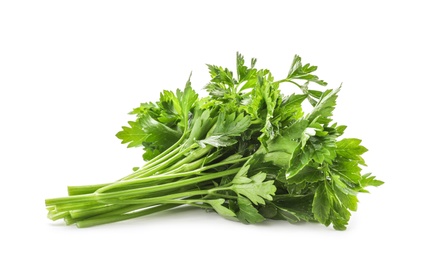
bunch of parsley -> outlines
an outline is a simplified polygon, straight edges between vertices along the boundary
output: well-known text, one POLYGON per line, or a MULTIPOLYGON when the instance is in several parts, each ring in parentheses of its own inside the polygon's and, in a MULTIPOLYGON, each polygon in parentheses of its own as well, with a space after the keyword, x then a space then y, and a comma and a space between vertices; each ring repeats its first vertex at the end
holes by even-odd
POLYGON ((214 211, 225 218, 253 224, 269 219, 286 220, 292 223, 300 221, 316 221, 339 230, 345 230, 352 212, 357 209, 357 193, 366 191, 366 186, 378 186, 383 183, 369 174, 360 174, 365 163, 361 155, 368 150, 361 145, 361 140, 353 138, 340 138, 346 127, 332 122, 332 115, 340 88, 323 91, 309 88, 310 83, 323 86, 328 84, 313 74, 318 67, 307 64, 303 65, 299 56, 295 56, 290 71, 285 79, 276 81, 268 69, 255 69, 256 59, 252 59, 250 66, 246 66, 243 55, 237 54, 235 75, 228 69, 208 64, 211 79, 206 88, 209 94, 201 99, 193 89, 189 78, 183 91, 163 91, 158 101, 141 104, 131 112, 137 120, 128 122, 116 136, 130 147, 143 147, 144 166, 140 168, 134 168, 131 174, 115 182, 104 184, 68 187, 69 197, 46 199, 48 217, 53 220, 64 219, 67 224, 75 224, 79 227, 86 227, 134 218, 186 205, 214 211), (295 84, 300 90, 299 94, 284 95, 279 88, 284 83, 295 84), (302 107, 302 102, 309 102, 312 108, 307 114, 302 107))

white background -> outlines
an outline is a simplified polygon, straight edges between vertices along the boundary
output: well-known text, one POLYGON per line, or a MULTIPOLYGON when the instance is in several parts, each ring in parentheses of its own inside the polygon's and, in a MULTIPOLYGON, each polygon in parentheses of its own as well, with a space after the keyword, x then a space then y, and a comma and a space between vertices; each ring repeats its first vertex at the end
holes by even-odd
POLYGON ((289 1, 178 1, 0 1, 0 209, 1 259, 163 259, 167 257, 178 259, 306 259, 380 259, 384 256, 402 259, 421 259, 416 240, 420 233, 419 221, 420 143, 419 133, 420 53, 419 25, 421 21, 417 1, 289 1), (365 157, 371 172, 387 183, 360 197, 359 209, 352 217, 347 231, 341 232, 315 224, 292 225, 285 222, 270 222, 260 225, 243 225, 200 210, 182 210, 109 225, 86 229, 50 222, 46 217, 44 198, 65 195, 67 185, 98 183, 115 180, 130 173, 131 167, 141 165, 140 150, 125 148, 114 135, 131 117, 126 114, 141 102, 157 100, 160 90, 182 88, 191 71, 194 89, 200 90, 208 80, 206 63, 234 67, 236 50, 248 58, 257 57, 259 68, 270 68, 277 78, 285 77, 294 54, 302 55, 303 61, 319 66, 318 75, 333 88, 343 82, 334 120, 349 126, 346 136, 361 138, 369 150, 365 157))

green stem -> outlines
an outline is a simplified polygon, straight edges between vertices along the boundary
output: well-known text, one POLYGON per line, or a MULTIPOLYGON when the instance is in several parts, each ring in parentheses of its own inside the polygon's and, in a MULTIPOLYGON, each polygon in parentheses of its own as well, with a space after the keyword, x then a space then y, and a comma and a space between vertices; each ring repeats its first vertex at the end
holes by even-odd
POLYGON ((145 163, 143 167, 141 167, 146 169, 159 163, 162 162, 162 158, 166 156, 170 153, 172 153, 175 149, 179 147, 179 146, 184 140, 188 132, 184 131, 183 134, 178 141, 161 153, 149 161, 145 163))
MULTIPOLYGON (((136 184, 137 188, 142 188, 141 184, 160 181, 190 176, 191 175, 195 173, 195 171, 191 172, 184 172, 168 175, 158 175, 146 177, 138 179, 123 180, 118 182, 113 183, 96 190, 97 193, 104 193, 107 191, 127 187, 127 185, 135 186, 136 184)), ((154 186, 152 185, 148 185, 149 187, 154 186)))
POLYGON ((123 214, 153 206, 155 205, 153 204, 141 204, 129 205, 118 204, 114 205, 107 205, 101 209, 92 210, 70 211, 70 218, 67 219, 66 222, 73 222, 70 224, 72 224, 85 219, 95 217, 103 217, 123 214))
POLYGON ((63 218, 69 215, 69 213, 67 212, 59 212, 52 211, 48 212, 48 213, 47 217, 52 220, 55 221, 59 219, 63 218))
POLYGON ((157 163, 161 163, 165 161, 165 159, 168 159, 178 153, 181 148, 182 147, 178 147, 159 160, 157 160, 157 162, 153 164, 148 166, 149 167, 142 166, 142 168, 136 171, 129 175, 128 175, 121 179, 119 180, 125 180, 139 177, 145 175, 150 175, 150 173, 155 173, 162 165, 157 163))
POLYGON ((241 168, 233 168, 235 169, 230 169, 220 172, 213 173, 209 173, 203 176, 195 177, 176 181, 176 182, 161 184, 160 185, 137 188, 128 190, 116 191, 108 193, 101 193, 97 191, 92 194, 75 195, 75 196, 55 198, 45 200, 46 206, 50 206, 54 205, 57 206, 61 204, 85 203, 90 202, 95 202, 99 200, 118 198, 121 199, 127 199, 147 194, 152 192, 156 192, 179 188, 181 187, 219 178, 237 173, 241 168))
POLYGON ((193 144, 183 150, 181 150, 182 146, 181 146, 177 148, 173 151, 175 154, 170 153, 166 156, 162 158, 162 162, 159 164, 143 172, 135 173, 132 174, 120 180, 125 180, 137 178, 150 176, 155 174, 161 170, 169 167, 176 161, 177 161, 186 154, 199 145, 197 144, 193 144))
MULTIPOLYGON (((178 173, 174 173, 170 172, 166 173, 167 174, 146 177, 139 179, 124 180, 110 184, 101 188, 96 191, 98 193, 103 193, 108 190, 125 187, 128 185, 140 184, 153 181, 164 180, 183 177, 187 177, 192 175, 199 174, 207 170, 226 165, 233 164, 247 160, 248 160, 248 156, 243 158, 240 158, 235 160, 225 161, 218 163, 202 167, 198 169, 190 171, 178 173)), ((173 170, 173 171, 177 172, 177 169, 173 170)))
POLYGON ((63 204, 71 202, 73 203, 80 202, 84 203, 82 202, 92 201, 93 195, 94 194, 84 194, 80 195, 77 195, 68 197, 64 197, 47 199, 45 201, 45 205, 48 206, 56 206, 60 204, 63 204))
POLYGON ((102 206, 96 201, 86 201, 88 202, 75 203, 61 204, 55 205, 56 211, 58 212, 62 212, 79 209, 94 208, 92 207, 102 206))
MULTIPOLYGON (((150 198, 136 199, 121 200, 117 199, 105 200, 101 201, 104 203, 117 204, 149 204, 166 203, 170 200, 196 196, 201 195, 208 195, 210 192, 210 190, 197 190, 193 191, 190 191, 173 194, 162 196, 150 198)), ((183 204, 182 200, 179 200, 181 204, 183 204)))
POLYGON ((172 170, 179 167, 196 160, 202 158, 210 152, 214 147, 213 147, 209 145, 204 148, 193 151, 193 152, 170 167, 169 166, 168 170, 172 170))
POLYGON ((118 215, 102 216, 94 217, 79 221, 76 222, 77 227, 82 228, 88 227, 115 222, 126 220, 139 217, 148 215, 180 206, 181 205, 173 204, 164 204, 145 209, 140 211, 136 211, 132 213, 118 215))
POLYGON ((67 188, 69 197, 70 196, 79 195, 92 193, 96 191, 98 189, 111 184, 112 183, 105 183, 103 184, 86 185, 78 186, 68 186, 67 188))
MULTIPOLYGON (((286 82, 291 83, 297 86, 302 90, 303 90, 301 85, 300 85, 294 81, 293 81, 289 79, 284 79, 277 82, 282 83, 286 82)), ((306 92, 305 94, 307 94, 306 92)))
MULTIPOLYGON (((134 189, 122 191, 117 191, 109 193, 105 193, 95 192, 96 198, 101 200, 104 199, 113 199, 111 198, 127 199, 139 196, 145 193, 156 192, 165 190, 169 189, 173 189, 210 180, 227 176, 237 173, 241 168, 236 168, 232 169, 229 169, 222 172, 212 173, 203 176, 180 180, 172 183, 167 183, 150 187, 145 187, 134 189)), ((56 199, 59 201, 61 199, 56 199)))
MULTIPOLYGON (((164 173, 160 175, 146 177, 141 179, 135 179, 121 180, 116 183, 123 183, 126 185, 124 187, 125 189, 138 187, 138 184, 156 181, 167 180, 173 178, 183 177, 191 175, 201 173, 199 172, 216 167, 222 166, 225 164, 232 164, 246 160, 248 158, 241 158, 237 160, 224 161, 217 164, 206 166, 202 166, 205 162, 207 158, 203 158, 194 162, 182 165, 177 168, 171 167, 173 169, 164 173), (193 170, 198 168, 201 167, 203 168, 199 170, 193 170), (175 175, 173 176, 166 176, 168 175, 175 175), (131 187, 128 185, 133 184, 131 187)), ((112 188, 116 190, 115 183, 107 183, 90 185, 76 186, 68 186, 68 195, 71 196, 87 194, 93 193, 99 189, 104 187, 109 186, 106 190, 108 190, 112 188)))
POLYGON ((72 218, 84 218, 93 216, 108 213, 122 208, 125 206, 119 205, 110 205, 106 204, 108 205, 101 205, 101 206, 84 209, 80 209, 72 210, 69 212, 72 218))

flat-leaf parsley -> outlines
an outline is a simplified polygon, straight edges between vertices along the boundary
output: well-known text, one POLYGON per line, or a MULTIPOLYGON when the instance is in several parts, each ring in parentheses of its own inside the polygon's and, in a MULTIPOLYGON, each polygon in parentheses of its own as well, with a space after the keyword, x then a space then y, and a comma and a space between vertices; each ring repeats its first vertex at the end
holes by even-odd
POLYGON ((143 147, 144 166, 133 168, 132 173, 115 182, 104 184, 68 187, 69 197, 46 199, 49 218, 53 220, 62 219, 68 224, 75 224, 79 227, 86 227, 139 217, 185 205, 211 210, 228 219, 252 224, 262 222, 267 219, 286 220, 292 223, 303 221, 316 221, 339 230, 345 230, 352 212, 357 210, 357 193, 366 191, 366 186, 379 186, 384 183, 369 174, 360 174, 365 163, 362 156, 367 150, 357 138, 341 138, 346 127, 333 122, 332 116, 340 88, 322 90, 309 87, 310 83, 325 87, 327 83, 314 74, 318 67, 303 63, 297 54, 285 79, 275 80, 269 69, 255 69, 256 59, 252 59, 249 67, 245 65, 244 57, 238 53, 236 73, 220 66, 208 65, 211 78, 206 87, 209 96, 200 97, 193 89, 189 78, 183 90, 171 91, 164 90, 156 102, 143 103, 131 112, 136 118, 115 135, 129 147, 143 147), (301 92, 287 95, 280 91, 283 84, 294 84, 301 92), (306 113, 301 105, 306 100, 312 109, 306 113))

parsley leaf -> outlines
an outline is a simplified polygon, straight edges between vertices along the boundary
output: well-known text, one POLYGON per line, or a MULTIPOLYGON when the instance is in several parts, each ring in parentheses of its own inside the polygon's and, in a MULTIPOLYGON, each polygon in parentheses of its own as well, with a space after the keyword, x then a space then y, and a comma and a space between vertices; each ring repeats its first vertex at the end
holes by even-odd
POLYGON ((232 137, 237 137, 241 135, 245 131, 246 131, 250 124, 250 117, 241 113, 236 116, 235 113, 229 114, 228 115, 224 112, 221 112, 218 117, 213 130, 209 132, 209 136, 204 139, 199 141, 199 142, 203 147, 206 143, 215 147, 228 146, 237 143, 237 139, 232 137))
POLYGON ((323 86, 327 86, 327 83, 320 79, 315 75, 311 73, 317 70, 317 66, 311 66, 310 64, 306 64, 303 66, 301 61, 301 57, 297 55, 295 55, 293 59, 293 61, 291 67, 287 76, 287 79, 296 79, 309 81, 314 82, 323 86))
POLYGON ((258 204, 265 204, 265 200, 271 200, 273 195, 274 195, 277 188, 273 185, 274 181, 264 181, 266 178, 266 173, 261 172, 251 177, 245 177, 246 171, 244 173, 236 176, 233 181, 233 185, 229 188, 238 194, 238 195, 242 195, 247 198, 252 202, 257 205, 258 204))
POLYGON ((265 220, 265 219, 252 204, 249 199, 246 198, 242 196, 238 196, 238 200, 237 198, 238 203, 239 211, 237 214, 237 216, 240 221, 244 223, 248 223, 253 224, 261 222, 265 220))
POLYGON ((149 134, 145 133, 141 126, 138 122, 129 121, 128 123, 131 127, 123 126, 122 128, 123 130, 117 133, 116 136, 120 139, 122 140, 122 144, 128 143, 128 147, 134 147, 141 146, 145 139, 148 135, 149 134))
POLYGON ((315 219, 319 221, 321 223, 327 226, 331 223, 330 219, 331 207, 333 194, 329 187, 323 182, 318 185, 318 186, 315 193, 312 208, 313 206, 313 211, 315 219))

